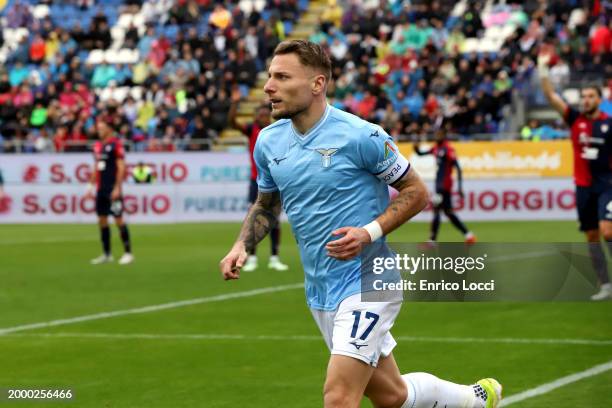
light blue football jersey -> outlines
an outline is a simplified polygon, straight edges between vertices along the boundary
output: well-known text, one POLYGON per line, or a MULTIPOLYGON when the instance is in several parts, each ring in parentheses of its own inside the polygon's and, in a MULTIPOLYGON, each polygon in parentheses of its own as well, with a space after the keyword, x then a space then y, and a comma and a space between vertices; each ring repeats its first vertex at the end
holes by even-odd
POLYGON ((379 126, 328 105, 322 119, 304 135, 299 134, 289 119, 282 119, 263 129, 258 138, 254 151, 254 157, 258 172, 257 184, 261 192, 279 191, 283 207, 286 212, 299 246, 305 277, 305 291, 309 307, 320 310, 334 310, 345 297, 361 292, 361 264, 359 256, 347 262, 328 257, 325 246, 330 240, 340 238, 330 235, 335 229, 347 226, 359 227, 369 223, 383 213, 389 203, 388 184, 395 182, 409 170, 410 164, 399 152, 391 137, 379 126))

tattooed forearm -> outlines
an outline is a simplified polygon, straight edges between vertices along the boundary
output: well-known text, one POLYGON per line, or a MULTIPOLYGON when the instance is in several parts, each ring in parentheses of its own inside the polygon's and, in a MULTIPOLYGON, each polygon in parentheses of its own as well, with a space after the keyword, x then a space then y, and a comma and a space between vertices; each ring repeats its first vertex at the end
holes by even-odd
POLYGON ((384 233, 387 234, 391 232, 424 209, 427 204, 427 189, 415 170, 411 168, 405 176, 396 182, 393 187, 399 190, 399 194, 390 204, 383 214, 376 219, 380 224, 384 233))
POLYGON ((256 201, 251 207, 243 224, 238 240, 243 242, 246 250, 250 254, 254 253, 255 247, 269 232, 276 224, 281 211, 281 204, 280 195, 277 191, 272 193, 259 193, 256 201))

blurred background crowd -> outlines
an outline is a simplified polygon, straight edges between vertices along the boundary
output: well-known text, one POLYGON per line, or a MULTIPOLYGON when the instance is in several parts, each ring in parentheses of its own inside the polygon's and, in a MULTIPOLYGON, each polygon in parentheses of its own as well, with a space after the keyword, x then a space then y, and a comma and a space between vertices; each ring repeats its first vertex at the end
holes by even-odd
POLYGON ((2 10, 0 44, 0 152, 84 151, 96 137, 94 123, 99 116, 111 123, 130 149, 140 151, 205 150, 242 143, 226 131, 231 104, 243 104, 241 121, 252 119, 253 105, 263 102, 260 86, 269 58, 278 42, 305 33, 297 28, 303 16, 316 7, 317 22, 306 26, 309 39, 326 46, 332 59, 334 80, 328 91, 329 103, 380 124, 398 140, 426 139, 437 126, 447 126, 450 133, 461 139, 507 139, 542 140, 568 137, 563 125, 546 114, 545 101, 539 89, 535 63, 540 45, 547 42, 556 48, 551 79, 571 104, 576 101, 580 83, 596 81, 604 91, 603 110, 612 113, 611 91, 612 85, 612 3, 598 0, 518 1, 427 1, 357 0, 316 2, 300 0, 223 1, 201 0, 60 0, 36 1, 12 0, 2 10))

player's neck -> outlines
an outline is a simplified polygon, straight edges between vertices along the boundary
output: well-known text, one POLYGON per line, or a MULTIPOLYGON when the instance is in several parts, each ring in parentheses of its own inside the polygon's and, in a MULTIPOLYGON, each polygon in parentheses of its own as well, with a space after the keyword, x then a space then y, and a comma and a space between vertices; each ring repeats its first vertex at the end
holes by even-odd
POLYGON ((600 111, 599 109, 595 109, 591 114, 587 113, 585 113, 585 116, 589 119, 593 120, 598 118, 600 115, 600 111))
POLYGON ((327 106, 327 103, 325 99, 321 99, 316 101, 311 105, 309 109, 297 115, 291 119, 293 124, 294 128, 303 135, 307 133, 315 124, 317 124, 324 114, 327 106))

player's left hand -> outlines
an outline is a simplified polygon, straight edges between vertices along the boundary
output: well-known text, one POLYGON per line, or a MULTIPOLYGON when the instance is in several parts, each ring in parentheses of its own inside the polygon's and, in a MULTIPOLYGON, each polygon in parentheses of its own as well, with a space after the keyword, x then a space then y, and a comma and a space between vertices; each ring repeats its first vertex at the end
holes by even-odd
POLYGON ((118 200, 121 196, 121 192, 120 188, 116 187, 114 187, 111 194, 111 198, 114 202, 114 200, 118 200))
POLYGON ((342 236, 341 238, 331 241, 326 244, 326 249, 328 252, 328 256, 341 260, 348 260, 358 255, 362 249, 362 245, 371 243, 371 238, 369 233, 364 228, 358 227, 342 227, 332 232, 332 236, 342 236))

